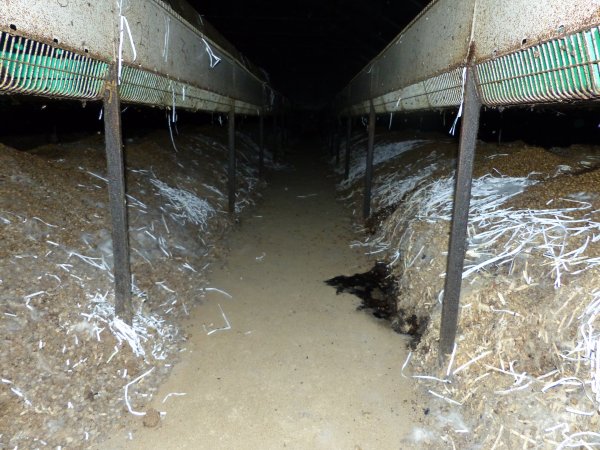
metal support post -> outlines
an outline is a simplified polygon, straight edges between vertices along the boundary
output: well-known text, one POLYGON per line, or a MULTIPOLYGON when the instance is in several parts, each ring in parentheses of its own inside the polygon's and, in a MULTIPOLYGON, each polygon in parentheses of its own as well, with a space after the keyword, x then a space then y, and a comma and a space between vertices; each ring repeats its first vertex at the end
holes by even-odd
POLYGON ((351 146, 352 122, 352 117, 348 114, 347 121, 346 139, 345 160, 345 166, 344 179, 348 180, 349 176, 350 168, 351 146))
POLYGON ((235 101, 233 101, 229 112, 228 121, 228 145, 229 151, 228 174, 228 189, 229 213, 233 214, 235 213, 236 187, 236 165, 235 132, 235 101))
POLYGON ((264 178, 264 153, 265 149, 264 134, 264 112, 261 112, 259 119, 259 177, 260 179, 264 178))
POLYGON ((375 109, 372 100, 370 103, 370 110, 368 126, 368 144, 366 165, 365 178, 365 188, 363 200, 363 219, 366 220, 369 218, 371 211, 371 202, 372 184, 373 170, 374 148, 376 117, 375 109))
POLYGON ((115 291, 115 314, 127 323, 131 325, 132 317, 131 292, 131 276, 126 193, 125 171, 122 139, 121 116, 119 92, 117 81, 117 68, 114 64, 110 69, 109 78, 105 86, 103 99, 107 169, 109 204, 112 222, 113 268, 115 291))
POLYGON ((440 340, 440 359, 453 352, 457 330, 462 276, 466 249, 468 218, 470 203, 472 179, 476 141, 478 135, 481 104, 476 88, 473 69, 468 67, 466 81, 464 103, 464 113, 462 119, 454 202, 445 282, 441 321, 440 340))

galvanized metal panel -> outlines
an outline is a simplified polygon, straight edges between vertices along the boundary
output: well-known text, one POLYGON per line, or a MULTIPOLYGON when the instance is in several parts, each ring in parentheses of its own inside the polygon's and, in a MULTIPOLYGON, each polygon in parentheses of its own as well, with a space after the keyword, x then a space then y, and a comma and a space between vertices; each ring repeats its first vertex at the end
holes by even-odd
POLYGON ((409 111, 429 109, 431 108, 424 83, 416 83, 403 89, 400 94, 400 101, 399 106, 404 111, 409 111))
POLYGON ((13 31, 37 41, 46 43, 57 44, 63 48, 81 53, 88 53, 92 57, 106 61, 114 59, 107 57, 116 55, 116 50, 113 43, 116 38, 117 28, 117 21, 116 2, 107 0, 68 0, 51 1, 43 0, 4 0, 0 9, 0 30, 9 32, 13 31))
POLYGON ((257 82, 256 78, 246 70, 239 66, 235 66, 234 78, 235 82, 234 91, 236 99, 245 100, 256 105, 260 105, 264 102, 263 91, 263 82, 257 82))
POLYGON ((438 0, 433 2, 371 63, 351 82, 354 101, 377 97, 447 72, 465 64, 468 52, 471 33, 471 24, 476 0, 438 0), (374 69, 378 74, 372 86, 364 80, 372 74, 374 69))
POLYGON ((510 53, 553 39, 562 38, 566 36, 598 24, 600 20, 600 0, 512 0, 508 1, 488 0, 477 0, 477 5, 474 25, 475 61, 479 62, 510 53))
POLYGON ((385 94, 391 90, 417 83, 451 70, 465 64, 467 56, 471 34, 471 23, 469 19, 473 13, 475 0, 438 0, 430 5, 408 28, 404 30, 396 40, 378 59, 377 64, 380 74, 385 75, 380 77, 373 92, 374 96, 385 94))
POLYGON ((479 0, 472 2, 453 2, 439 0, 432 3, 390 46, 355 77, 343 94, 338 97, 338 106, 341 110, 366 112, 366 101, 373 98, 377 112, 402 111, 451 107, 460 105, 463 89, 463 69, 468 63, 475 66, 478 77, 479 90, 484 104, 490 106, 600 99, 600 0, 546 0, 514 0, 503 2, 492 0, 479 0), (393 109, 391 104, 395 96, 400 99, 393 109))
POLYGON ((354 78, 350 84, 348 89, 350 93, 348 99, 349 104, 355 104, 362 101, 367 100, 372 97, 371 92, 371 73, 372 67, 369 66, 365 68, 354 78))
MULTIPOLYGON (((256 95, 248 96, 249 92, 239 90, 234 82, 234 70, 248 72, 241 64, 234 60, 206 36, 185 21, 173 16, 171 8, 157 0, 131 0, 123 12, 129 23, 136 48, 137 58, 133 61, 133 51, 126 38, 123 46, 124 50, 123 57, 127 63, 134 64, 141 68, 163 74, 171 78, 188 83, 207 90, 239 100, 254 102, 260 105, 262 98, 256 95)), ((246 73, 259 87, 262 82, 253 75, 246 73)))

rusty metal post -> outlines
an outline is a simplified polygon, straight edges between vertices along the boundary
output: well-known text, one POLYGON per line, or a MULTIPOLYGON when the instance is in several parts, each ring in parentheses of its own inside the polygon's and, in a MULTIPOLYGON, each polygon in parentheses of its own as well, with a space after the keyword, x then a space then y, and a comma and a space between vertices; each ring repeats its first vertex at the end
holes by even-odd
POLYGON ((109 76, 105 86, 103 98, 107 170, 109 201, 112 223, 113 270, 115 289, 115 314, 130 325, 132 320, 131 289, 131 276, 126 193, 125 171, 122 138, 121 117, 119 91, 117 83, 117 65, 111 65, 109 76))
POLYGON ((473 169, 477 135, 478 135, 481 104, 476 88, 473 69, 468 67, 467 72, 464 101, 464 113, 462 119, 454 202, 444 292, 441 321, 440 340, 440 359, 447 355, 452 353, 454 347, 458 322, 461 286, 467 237, 468 216, 469 212, 473 169))
POLYGON ((352 123, 352 119, 351 115, 348 115, 347 120, 346 140, 345 159, 345 166, 344 179, 348 180, 349 176, 350 168, 351 146, 352 123))
POLYGON ((264 110, 259 117, 259 169, 258 167, 259 173, 259 178, 262 179, 264 178, 264 152, 265 148, 264 135, 264 110))
POLYGON ((365 175, 365 188, 363 200, 363 219, 366 220, 370 217, 371 211, 371 200, 372 186, 373 170, 374 148, 375 129, 376 121, 376 115, 374 106, 372 100, 370 102, 370 110, 368 126, 368 144, 365 175))
POLYGON ((230 215, 235 213, 236 187, 236 165, 235 132, 235 101, 233 101, 230 108, 228 119, 228 145, 229 151, 228 174, 228 189, 229 211, 230 215))

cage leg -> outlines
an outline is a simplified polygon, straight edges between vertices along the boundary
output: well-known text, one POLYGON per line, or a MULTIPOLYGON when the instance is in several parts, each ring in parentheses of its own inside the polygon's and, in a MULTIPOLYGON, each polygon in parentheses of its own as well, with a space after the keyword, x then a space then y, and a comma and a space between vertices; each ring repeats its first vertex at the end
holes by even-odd
POLYGON ((109 204, 112 222, 113 268, 115 291, 115 314, 127 323, 131 324, 132 316, 131 293, 132 289, 128 227, 124 157, 123 151, 121 117, 119 91, 117 84, 117 68, 114 64, 110 69, 109 79, 106 84, 103 98, 105 135, 109 204))
POLYGON ((445 282, 441 321, 440 340, 440 359, 453 352, 457 330, 462 277, 467 240, 468 213, 470 205, 473 168, 480 117, 481 103, 477 93, 473 69, 469 68, 467 72, 464 103, 464 113, 462 119, 454 202, 445 282))
POLYGON ((229 213, 234 214, 235 210, 236 182, 236 160, 235 137, 235 102, 232 102, 228 118, 228 147, 229 151, 228 172, 228 189, 229 213))
POLYGON ((365 221, 370 217, 371 211, 372 182, 373 174, 374 144, 375 135, 376 115, 373 102, 371 100, 370 105, 370 110, 368 126, 368 144, 366 165, 365 178, 365 187, 363 201, 363 217, 365 221))

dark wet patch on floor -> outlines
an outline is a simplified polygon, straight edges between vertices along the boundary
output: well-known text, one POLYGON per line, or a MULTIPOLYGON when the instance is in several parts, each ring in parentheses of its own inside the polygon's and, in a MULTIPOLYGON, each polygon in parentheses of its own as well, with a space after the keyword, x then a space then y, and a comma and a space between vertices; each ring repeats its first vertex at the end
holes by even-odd
POLYGON ((350 276, 338 276, 324 281, 328 285, 336 288, 336 294, 348 293, 358 297, 363 301, 356 310, 368 310, 377 318, 389 321, 393 330, 400 334, 410 335, 412 337, 411 348, 417 345, 428 323, 428 318, 419 318, 413 314, 408 314, 403 310, 397 308, 397 282, 386 263, 378 262, 372 269, 367 272, 350 276))

